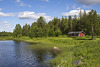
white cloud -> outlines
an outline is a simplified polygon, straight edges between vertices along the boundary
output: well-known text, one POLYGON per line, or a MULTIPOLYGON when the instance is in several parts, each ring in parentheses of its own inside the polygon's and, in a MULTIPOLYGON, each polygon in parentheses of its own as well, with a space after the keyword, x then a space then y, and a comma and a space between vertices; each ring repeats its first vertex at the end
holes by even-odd
POLYGON ((31 7, 31 5, 23 3, 24 2, 20 2, 20 6, 24 6, 31 7))
POLYGON ((7 21, 0 21, 0 31, 13 32, 14 27, 15 26, 11 24, 7 21))
POLYGON ((76 9, 80 10, 82 8, 80 7, 76 8, 76 9))
POLYGON ((6 13, 0 12, 0 17, 4 17, 11 16, 15 16, 17 14, 15 13, 6 13))
POLYGON ((73 9, 77 8, 76 7, 76 4, 73 4, 72 6, 72 3, 70 7, 70 3, 69 5, 67 4, 66 4, 66 10, 73 9))
POLYGON ((85 5, 81 6, 84 8, 91 8, 89 6, 85 5))
POLYGON ((100 4, 100 0, 76 0, 78 3, 86 5, 91 5, 96 4, 100 4))
MULTIPOLYGON (((78 7, 77 9, 69 11, 70 12, 66 12, 60 13, 64 16, 72 16, 77 15, 78 17, 80 10, 78 7)), ((86 13, 90 12, 90 10, 86 10, 86 13)), ((84 12, 83 8, 82 11, 81 9, 82 13, 84 12)))
POLYGON ((21 12, 18 14, 18 18, 21 19, 27 19, 36 20, 41 16, 42 16, 47 20, 45 21, 49 21, 53 18, 49 16, 48 16, 44 13, 38 13, 27 11, 23 11, 25 12, 21 12))
POLYGON ((20 0, 16 0, 17 4, 18 2, 20 6, 24 6, 31 7, 31 5, 27 4, 26 4, 20 0))
POLYGON ((50 0, 42 0, 40 1, 44 1, 48 2, 50 0))

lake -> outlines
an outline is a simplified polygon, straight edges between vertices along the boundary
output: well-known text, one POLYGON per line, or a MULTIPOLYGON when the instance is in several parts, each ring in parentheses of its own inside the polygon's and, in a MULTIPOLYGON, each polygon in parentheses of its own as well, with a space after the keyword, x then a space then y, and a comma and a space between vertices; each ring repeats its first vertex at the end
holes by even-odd
POLYGON ((49 60, 52 59, 53 59, 53 54, 51 52, 47 51, 42 51, 44 52, 40 51, 42 52, 32 50, 31 48, 30 50, 28 46, 32 44, 29 43, 23 42, 21 42, 10 40, 8 41, 0 41, 0 67, 52 67, 52 65, 49 60))

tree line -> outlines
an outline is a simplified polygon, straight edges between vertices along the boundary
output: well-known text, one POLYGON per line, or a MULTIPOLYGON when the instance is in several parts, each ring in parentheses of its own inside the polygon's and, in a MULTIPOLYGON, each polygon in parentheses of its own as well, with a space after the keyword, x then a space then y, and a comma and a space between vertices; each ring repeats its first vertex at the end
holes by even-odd
POLYGON ((10 32, 1 31, 3 32, 0 32, 0 36, 12 36, 14 34, 10 32))
POLYGON ((56 18, 56 17, 52 20, 47 23, 46 22, 44 18, 45 17, 40 16, 42 17, 38 18, 36 22, 32 23, 32 25, 25 24, 22 28, 20 24, 16 24, 15 28, 13 32, 13 36, 15 37, 28 36, 31 38, 36 37, 36 38, 39 37, 47 37, 56 36, 56 37, 60 35, 66 35, 69 33, 67 32, 76 31, 83 31, 87 34, 85 35, 91 35, 92 31, 92 26, 93 28, 93 34, 99 36, 100 34, 100 17, 97 13, 96 10, 92 10, 88 13, 86 13, 85 9, 83 13, 82 13, 81 9, 78 18, 76 15, 72 16, 64 17, 60 18, 56 18))

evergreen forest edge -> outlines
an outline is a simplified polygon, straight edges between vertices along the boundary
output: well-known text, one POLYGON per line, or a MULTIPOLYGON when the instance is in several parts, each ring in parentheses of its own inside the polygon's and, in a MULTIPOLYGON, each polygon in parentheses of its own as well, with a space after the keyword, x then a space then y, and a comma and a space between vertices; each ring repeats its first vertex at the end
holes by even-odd
POLYGON ((47 23, 44 18, 45 17, 40 16, 42 17, 38 18, 36 22, 32 23, 32 25, 25 24, 22 28, 20 24, 16 24, 15 29, 14 28, 13 33, 7 32, 3 31, 5 32, 0 32, 0 36, 8 36, 13 35, 15 37, 27 36, 31 38, 38 37, 56 37, 60 35, 68 35, 68 32, 75 31, 83 31, 87 34, 85 35, 91 35, 92 33, 92 26, 93 28, 93 35, 98 36, 100 36, 100 15, 98 14, 97 14, 96 10, 92 10, 88 13, 86 13, 85 9, 83 13, 82 12, 80 9, 79 17, 78 18, 75 14, 72 19, 72 16, 65 17, 59 18, 55 18, 47 23))

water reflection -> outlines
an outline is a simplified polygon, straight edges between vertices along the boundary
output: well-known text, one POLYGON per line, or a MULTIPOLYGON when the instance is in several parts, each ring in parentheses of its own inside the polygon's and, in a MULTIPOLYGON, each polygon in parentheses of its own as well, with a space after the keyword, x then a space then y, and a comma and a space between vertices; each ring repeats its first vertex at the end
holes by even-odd
POLYGON ((31 50, 28 48, 28 44, 29 45, 31 44, 23 42, 11 41, 0 41, 0 67, 52 67, 52 64, 48 61, 51 59, 53 59, 53 54, 51 52, 43 50, 31 50))

